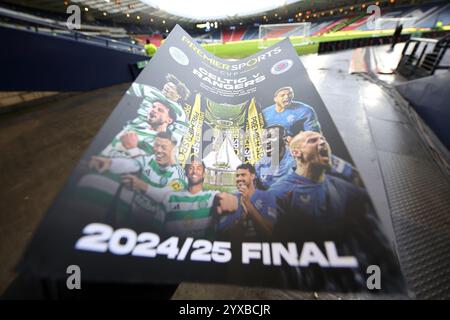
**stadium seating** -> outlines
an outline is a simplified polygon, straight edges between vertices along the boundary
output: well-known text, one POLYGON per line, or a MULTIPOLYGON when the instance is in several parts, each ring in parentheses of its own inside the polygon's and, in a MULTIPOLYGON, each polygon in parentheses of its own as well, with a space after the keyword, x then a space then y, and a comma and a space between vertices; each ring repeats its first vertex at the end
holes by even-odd
POLYGON ((430 15, 429 15, 417 23, 418 28, 419 27, 426 28, 431 28, 435 27, 438 21, 440 21, 445 25, 450 25, 450 4, 448 4, 442 7, 441 7, 430 15))
POLYGON ((82 91, 134 80, 134 75, 130 70, 130 66, 147 59, 141 46, 132 45, 130 38, 124 29, 105 26, 88 25, 82 24, 81 31, 68 29, 65 22, 60 20, 44 19, 38 16, 0 8, 0 37, 3 43, 8 44, 8 50, 1 50, 0 57, 2 76, 0 83, 0 90, 11 91, 82 91), (126 42, 118 41, 125 38, 126 42))
POLYGON ((233 29, 226 29, 222 30, 222 42, 227 43, 225 42, 241 41, 247 29, 246 27, 237 27, 233 29))
MULTIPOLYGON (((397 26, 397 21, 388 21, 388 19, 395 18, 404 18, 403 24, 404 28, 412 27, 429 28, 434 28, 439 20, 445 25, 450 25, 450 5, 446 2, 434 3, 417 6, 404 6, 392 8, 385 8, 382 12, 382 18, 386 19, 382 26, 383 29, 393 29, 397 26)), ((338 31, 350 31, 354 30, 367 31, 368 27, 366 23, 370 16, 362 13, 347 17, 325 17, 311 22, 310 33, 311 36, 317 36, 338 31)), ((232 29, 228 28, 206 32, 207 33, 194 31, 193 37, 201 43, 222 42, 222 43, 258 39, 259 35, 259 27, 251 25, 246 27, 239 26, 232 29)), ((266 34, 264 38, 282 38, 290 36, 291 31, 296 27, 287 25, 285 27, 281 27, 266 34)))
POLYGON ((316 32, 315 35, 318 35, 323 34, 329 32, 336 26, 346 21, 346 19, 337 19, 339 20, 334 20, 330 23, 325 26, 321 29, 316 32))
POLYGON ((134 37, 137 41, 143 45, 145 45, 147 40, 148 40, 153 44, 158 47, 161 45, 161 40, 162 42, 163 37, 161 34, 153 33, 155 34, 147 35, 148 34, 135 35, 134 37))
MULTIPOLYGON (((425 4, 427 5, 415 6, 399 7, 394 9, 393 11, 386 11, 382 12, 382 18, 386 19, 393 18, 397 18, 410 19, 403 22, 403 28, 414 27, 431 27, 434 25, 428 24, 428 25, 423 23, 427 21, 432 21, 435 16, 440 10, 443 6, 439 4, 425 4)), ((383 24, 383 29, 395 29, 397 23, 395 21, 391 21, 383 24)), ((361 25, 361 26, 356 29, 360 30, 368 30, 366 23, 361 25)))
POLYGON ((245 27, 238 27, 240 28, 236 28, 232 34, 230 41, 241 41, 244 34, 247 28, 245 27))
POLYGON ((366 15, 362 15, 364 16, 359 16, 358 19, 357 19, 353 21, 343 28, 340 30, 344 31, 348 31, 358 29, 358 28, 366 23, 370 16, 366 15))
POLYGON ((313 22, 310 29, 310 33, 311 35, 315 35, 319 33, 320 29, 321 30, 331 23, 330 21, 334 22, 334 19, 328 19, 322 20, 318 22, 313 22))
POLYGON ((272 38, 276 38, 285 37, 286 35, 287 34, 295 28, 295 26, 294 26, 287 25, 274 30, 273 30, 269 32, 265 35, 265 38, 269 39, 272 38))
POLYGON ((257 39, 259 34, 259 29, 256 27, 255 27, 251 26, 253 27, 248 27, 242 37, 242 40, 250 40, 257 39))

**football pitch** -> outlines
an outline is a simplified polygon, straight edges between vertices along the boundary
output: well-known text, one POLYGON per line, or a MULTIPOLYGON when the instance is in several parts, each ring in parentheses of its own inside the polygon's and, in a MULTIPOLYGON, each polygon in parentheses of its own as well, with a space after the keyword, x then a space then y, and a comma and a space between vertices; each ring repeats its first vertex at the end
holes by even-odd
MULTIPOLYGON (((319 36, 312 36, 305 40, 303 37, 291 37, 290 39, 298 54, 301 55, 317 53, 321 42, 325 42, 347 40, 383 36, 390 36, 394 34, 394 29, 388 30, 366 31, 360 31, 356 30, 352 31, 340 31, 319 36)), ((263 46, 260 45, 260 39, 224 43, 204 44, 203 47, 208 51, 219 57, 227 59, 238 59, 247 57, 275 44, 285 38, 278 38, 274 39, 269 39, 265 40, 263 46)), ((403 34, 409 33, 419 37, 424 33, 431 31, 430 29, 422 29, 410 28, 403 30, 403 34)), ((450 26, 445 26, 443 30, 450 30, 450 26)))

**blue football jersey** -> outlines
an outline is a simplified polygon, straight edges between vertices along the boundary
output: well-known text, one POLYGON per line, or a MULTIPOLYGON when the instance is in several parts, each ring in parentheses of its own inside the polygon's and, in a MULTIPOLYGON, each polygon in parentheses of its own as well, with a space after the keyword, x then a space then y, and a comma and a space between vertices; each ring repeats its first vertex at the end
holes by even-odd
POLYGON ((286 150, 282 158, 279 162, 279 164, 272 167, 272 157, 265 156, 258 161, 255 166, 256 173, 262 184, 266 189, 281 178, 293 172, 296 163, 289 150, 286 150))
POLYGON ((283 110, 282 112, 277 112, 275 108, 275 104, 268 107, 262 110, 266 127, 274 125, 280 125, 285 128, 287 135, 293 136, 297 134, 301 131, 311 131, 320 132, 321 128, 316 114, 313 108, 303 103, 296 101, 292 101, 291 105, 283 110))
MULTIPOLYGON (((260 214, 269 219, 273 222, 275 222, 277 218, 277 210, 276 206, 275 197, 267 192, 262 190, 257 189, 250 199, 251 203, 253 204, 260 214)), ((239 206, 237 211, 233 213, 222 216, 220 220, 219 226, 219 230, 225 230, 230 228, 237 222, 242 219, 243 213, 243 209, 240 203, 241 196, 239 193, 235 195, 238 197, 239 206)), ((254 225, 252 220, 248 218, 244 237, 252 237, 258 235, 254 225)))

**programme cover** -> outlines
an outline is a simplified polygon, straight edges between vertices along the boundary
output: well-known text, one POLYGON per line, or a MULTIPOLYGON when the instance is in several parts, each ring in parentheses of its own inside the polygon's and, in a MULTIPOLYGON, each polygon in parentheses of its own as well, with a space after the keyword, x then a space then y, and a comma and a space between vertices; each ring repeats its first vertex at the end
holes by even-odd
POLYGON ((208 282, 321 291, 367 291, 368 267, 373 265, 381 271, 381 292, 404 292, 404 282, 397 259, 358 172, 328 112, 288 39, 245 59, 229 61, 218 58, 204 50, 178 25, 129 89, 93 141, 48 212, 24 256, 21 267, 43 277, 67 277, 66 266, 77 265, 82 269, 82 281, 100 281, 142 283, 208 282))

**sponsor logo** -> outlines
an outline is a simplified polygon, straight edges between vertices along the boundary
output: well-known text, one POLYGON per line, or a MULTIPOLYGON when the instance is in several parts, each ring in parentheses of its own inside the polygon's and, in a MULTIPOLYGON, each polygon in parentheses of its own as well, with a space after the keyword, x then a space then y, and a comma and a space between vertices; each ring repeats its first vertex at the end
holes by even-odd
POLYGON ((183 188, 182 184, 178 181, 174 181, 170 183, 170 187, 175 191, 179 191, 183 189, 183 188))

